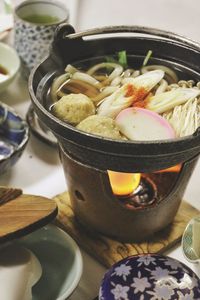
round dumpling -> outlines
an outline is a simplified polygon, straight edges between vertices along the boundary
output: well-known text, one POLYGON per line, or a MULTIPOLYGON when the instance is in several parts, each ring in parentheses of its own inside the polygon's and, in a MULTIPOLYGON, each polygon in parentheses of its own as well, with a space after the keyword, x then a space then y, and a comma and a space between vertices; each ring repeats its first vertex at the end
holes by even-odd
POLYGON ((94 115, 95 113, 95 107, 91 99, 85 95, 83 94, 68 94, 70 95, 63 96, 59 101, 54 104, 52 108, 53 114, 61 120, 71 124, 76 125, 89 116, 94 115))
POLYGON ((119 129, 117 125, 113 119, 111 118, 97 115, 93 115, 88 117, 82 121, 77 125, 77 128, 86 132, 94 134, 113 139, 124 139, 120 133, 119 129))

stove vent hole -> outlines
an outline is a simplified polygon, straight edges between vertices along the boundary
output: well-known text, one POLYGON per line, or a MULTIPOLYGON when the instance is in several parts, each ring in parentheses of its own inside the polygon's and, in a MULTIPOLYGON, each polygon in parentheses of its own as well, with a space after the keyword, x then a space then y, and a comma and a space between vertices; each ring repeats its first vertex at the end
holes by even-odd
POLYGON ((83 193, 81 193, 77 190, 75 190, 75 195, 78 200, 85 201, 85 199, 82 194, 83 193))

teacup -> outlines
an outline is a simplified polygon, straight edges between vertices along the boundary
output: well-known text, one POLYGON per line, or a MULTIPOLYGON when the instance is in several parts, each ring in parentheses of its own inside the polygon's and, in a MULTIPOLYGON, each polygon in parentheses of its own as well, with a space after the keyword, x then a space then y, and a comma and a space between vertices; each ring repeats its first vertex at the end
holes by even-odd
POLYGON ((32 68, 41 61, 44 57, 48 55, 50 45, 53 39, 55 29, 59 24, 68 20, 69 16, 68 10, 64 4, 60 2, 51 0, 27 0, 15 7, 14 14, 14 20, 15 24, 14 29, 14 45, 21 59, 23 68, 26 76, 28 76, 32 68))

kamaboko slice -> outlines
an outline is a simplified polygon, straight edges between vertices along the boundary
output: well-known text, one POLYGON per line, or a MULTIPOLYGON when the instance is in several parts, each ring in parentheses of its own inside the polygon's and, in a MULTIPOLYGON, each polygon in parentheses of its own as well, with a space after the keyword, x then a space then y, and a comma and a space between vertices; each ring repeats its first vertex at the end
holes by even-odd
POLYGON ((115 120, 122 134, 126 136, 128 139, 138 141, 144 141, 159 140, 172 139, 176 137, 174 129, 171 126, 165 119, 158 114, 154 112, 150 111, 146 109, 136 107, 132 107, 122 110, 118 115, 115 120))

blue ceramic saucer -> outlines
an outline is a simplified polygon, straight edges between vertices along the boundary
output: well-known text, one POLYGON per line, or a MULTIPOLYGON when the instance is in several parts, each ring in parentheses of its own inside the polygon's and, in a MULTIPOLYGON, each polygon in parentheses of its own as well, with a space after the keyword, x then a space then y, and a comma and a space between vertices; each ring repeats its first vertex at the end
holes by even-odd
POLYGON ((111 267, 111 268, 105 275, 102 282, 99 294, 99 300, 167 300, 200 300, 200 280, 193 271, 184 264, 176 260, 166 256, 158 255, 152 255, 148 254, 146 255, 132 256, 122 260, 111 267))
POLYGON ((6 171, 15 164, 22 154, 25 147, 28 141, 29 137, 29 129, 28 125, 12 108, 5 104, 0 103, 0 174, 6 171))
POLYGON ((50 224, 20 239, 16 242, 33 252, 40 262, 42 269, 42 275, 39 281, 32 289, 33 296, 33 300, 66 300, 73 292, 78 284, 82 274, 82 257, 79 248, 73 239, 65 232, 56 226, 50 224))

